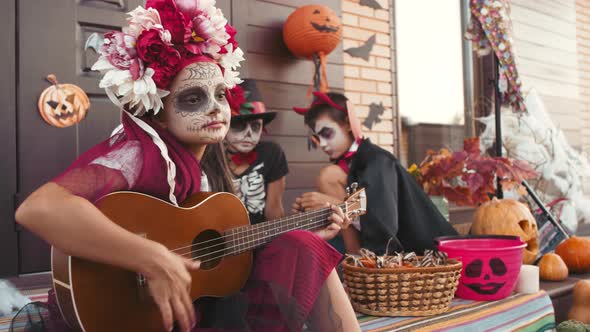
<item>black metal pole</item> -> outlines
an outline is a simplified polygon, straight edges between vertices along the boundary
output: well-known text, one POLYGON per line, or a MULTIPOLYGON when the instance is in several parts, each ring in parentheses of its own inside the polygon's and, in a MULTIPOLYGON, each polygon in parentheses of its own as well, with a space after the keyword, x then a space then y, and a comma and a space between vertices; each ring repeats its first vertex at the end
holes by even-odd
POLYGON ((564 229, 560 222, 557 221, 545 206, 541 200, 537 195, 535 192, 525 180, 524 181, 523 179, 522 184, 524 186, 531 197, 539 207, 542 211, 543 213, 555 227, 557 227, 560 232, 567 238, 565 239, 570 238, 570 237, 569 233, 564 229))
MULTIPOLYGON (((495 93, 494 97, 495 117, 495 136, 496 156, 502 157, 502 149, 503 145, 502 140, 501 115, 501 95, 499 87, 499 62, 497 57, 495 53, 492 53, 493 57, 492 62, 493 60, 494 79, 492 84, 495 93)), ((497 186, 496 195, 498 199, 503 199, 503 192, 500 179, 496 178, 497 186)))

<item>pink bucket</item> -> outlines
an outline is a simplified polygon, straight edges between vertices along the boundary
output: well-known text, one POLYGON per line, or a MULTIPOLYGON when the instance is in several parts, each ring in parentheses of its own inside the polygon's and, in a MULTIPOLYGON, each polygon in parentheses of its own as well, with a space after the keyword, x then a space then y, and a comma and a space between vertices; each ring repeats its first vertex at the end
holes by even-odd
POLYGON ((450 258, 461 258, 463 266, 456 294, 457 297, 481 301, 497 300, 510 296, 515 286, 522 263, 523 251, 527 244, 518 237, 514 236, 449 236, 436 238, 436 246, 439 250, 447 253, 450 258))

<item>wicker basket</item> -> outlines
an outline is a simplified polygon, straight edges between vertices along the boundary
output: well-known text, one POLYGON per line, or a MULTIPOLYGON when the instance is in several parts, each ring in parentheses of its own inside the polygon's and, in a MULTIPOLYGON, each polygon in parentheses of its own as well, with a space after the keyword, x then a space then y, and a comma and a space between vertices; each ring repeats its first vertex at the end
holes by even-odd
POLYGON ((447 311, 455 294, 461 273, 462 263, 454 259, 449 259, 447 265, 432 267, 400 268, 365 268, 352 265, 348 257, 342 264, 346 287, 354 309, 358 312, 375 316, 427 316, 439 314, 447 311))

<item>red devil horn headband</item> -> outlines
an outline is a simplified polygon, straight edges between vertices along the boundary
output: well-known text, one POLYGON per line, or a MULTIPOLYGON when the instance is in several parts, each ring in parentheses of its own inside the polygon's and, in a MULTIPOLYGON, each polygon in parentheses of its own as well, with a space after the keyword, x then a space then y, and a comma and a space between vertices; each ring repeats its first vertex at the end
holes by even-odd
POLYGON ((330 97, 326 94, 322 92, 314 91, 313 94, 315 98, 309 108, 305 108, 293 107, 293 110, 297 113, 301 115, 305 115, 309 110, 315 106, 320 105, 328 105, 345 113, 347 113, 346 109, 332 101, 330 97))

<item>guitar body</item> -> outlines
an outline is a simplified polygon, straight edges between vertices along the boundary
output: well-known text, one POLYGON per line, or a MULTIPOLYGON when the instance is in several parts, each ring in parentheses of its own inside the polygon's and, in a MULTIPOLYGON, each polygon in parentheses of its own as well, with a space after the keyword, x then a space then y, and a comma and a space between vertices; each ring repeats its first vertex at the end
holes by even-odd
MULTIPOLYGON (((159 310, 149 294, 149 290, 144 278, 137 273, 109 265, 69 256, 52 247, 52 269, 54 285, 60 310, 68 325, 75 330, 93 332, 116 331, 156 331, 160 332, 164 330, 159 310)), ((226 231, 249 224, 248 212, 236 196, 225 193, 203 193, 193 196, 180 208, 150 196, 131 192, 118 192, 106 196, 97 203, 97 207, 108 217, 120 226, 131 232, 162 244, 170 250, 185 248, 178 253, 189 253, 195 243, 206 241, 209 245, 218 243, 217 247, 202 250, 191 255, 200 255, 219 250, 226 246, 213 239, 223 236, 226 231)), ((191 297, 193 301, 203 296, 223 297, 238 292, 246 282, 250 273, 252 262, 252 251, 245 251, 203 263, 200 270, 192 273, 191 297)))

